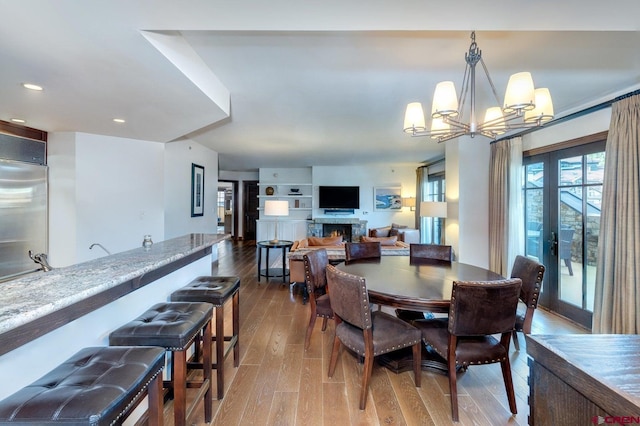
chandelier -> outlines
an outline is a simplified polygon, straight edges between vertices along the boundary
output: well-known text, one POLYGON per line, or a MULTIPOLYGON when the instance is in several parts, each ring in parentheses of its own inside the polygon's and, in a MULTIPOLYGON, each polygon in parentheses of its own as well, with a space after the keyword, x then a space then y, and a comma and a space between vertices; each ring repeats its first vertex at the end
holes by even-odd
POLYGON ((425 126, 425 118, 421 103, 415 102, 407 104, 403 131, 414 136, 428 136, 441 142, 466 135, 473 136, 480 135, 493 139, 509 130, 529 128, 540 126, 554 117, 553 106, 548 88, 535 89, 530 72, 521 72, 512 75, 509 80, 502 107, 496 106, 487 109, 483 121, 479 123, 476 113, 476 65, 480 62, 489 83, 497 105, 500 105, 496 90, 475 40, 475 31, 472 31, 470 49, 465 55, 466 66, 462 84, 462 91, 458 99, 453 81, 438 82, 434 94, 431 115, 432 120, 430 130, 425 126), (469 113, 468 122, 462 121, 467 97, 469 102, 469 113))

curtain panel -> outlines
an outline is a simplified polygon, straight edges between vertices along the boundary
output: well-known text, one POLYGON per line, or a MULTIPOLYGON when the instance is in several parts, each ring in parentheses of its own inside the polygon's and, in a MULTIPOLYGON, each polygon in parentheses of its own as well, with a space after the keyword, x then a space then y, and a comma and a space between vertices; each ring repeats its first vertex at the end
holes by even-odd
POLYGON ((612 106, 612 115, 605 153, 605 165, 595 287, 594 309, 592 329, 593 333, 638 334, 640 330, 640 293, 638 289, 640 285, 640 108, 640 94, 616 101, 612 106))
POLYGON ((522 252, 524 242, 522 190, 522 141, 521 136, 491 144, 489 186, 489 269, 508 278, 516 255, 522 252))

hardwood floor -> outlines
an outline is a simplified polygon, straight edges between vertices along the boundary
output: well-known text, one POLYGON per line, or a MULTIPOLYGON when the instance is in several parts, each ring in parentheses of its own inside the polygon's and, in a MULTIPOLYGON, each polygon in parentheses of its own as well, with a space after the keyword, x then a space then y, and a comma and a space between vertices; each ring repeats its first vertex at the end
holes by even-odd
MULTIPOLYGON (((257 282, 255 244, 226 241, 219 244, 219 263, 211 272, 215 275, 237 275, 241 277, 240 300, 240 366, 234 369, 232 355, 225 360, 225 395, 223 401, 213 401, 214 425, 322 425, 331 426, 356 425, 452 425, 447 377, 438 371, 423 371, 421 388, 414 387, 413 372, 397 374, 375 364, 365 411, 358 410, 358 402, 362 367, 350 353, 342 349, 334 377, 328 379, 327 372, 333 334, 333 322, 329 321, 326 332, 321 333, 321 321, 317 321, 309 350, 304 351, 304 339, 309 317, 309 306, 302 304, 301 294, 276 280, 257 282)), ((512 416, 509 409, 499 364, 471 367, 458 378, 460 425, 526 425, 528 421, 528 366, 524 337, 519 335, 521 351, 510 350, 518 413, 512 416)), ((548 334, 585 333, 583 329, 560 317, 539 309, 534 318, 533 333, 548 334)), ((165 410, 165 424, 173 425, 172 403, 168 403, 165 410)), ((225 311, 225 327, 230 328, 230 307, 225 311)), ((204 424, 201 406, 195 424, 204 424)))

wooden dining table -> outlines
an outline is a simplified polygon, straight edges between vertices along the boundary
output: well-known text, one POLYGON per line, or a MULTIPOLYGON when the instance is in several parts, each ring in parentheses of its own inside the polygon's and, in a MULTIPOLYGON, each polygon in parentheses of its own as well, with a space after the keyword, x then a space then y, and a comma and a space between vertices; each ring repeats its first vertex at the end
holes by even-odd
MULTIPOLYGON (((378 259, 359 260, 336 265, 337 270, 360 276, 365 277, 370 303, 417 311, 448 312, 453 281, 495 281, 505 279, 502 275, 480 267, 463 263, 423 259, 413 260, 408 256, 383 256, 378 259)), ((411 370, 411 350, 378 357, 378 362, 396 372, 411 370)), ((435 368, 446 372, 446 365, 440 357, 426 349, 423 353, 423 367, 435 368)))

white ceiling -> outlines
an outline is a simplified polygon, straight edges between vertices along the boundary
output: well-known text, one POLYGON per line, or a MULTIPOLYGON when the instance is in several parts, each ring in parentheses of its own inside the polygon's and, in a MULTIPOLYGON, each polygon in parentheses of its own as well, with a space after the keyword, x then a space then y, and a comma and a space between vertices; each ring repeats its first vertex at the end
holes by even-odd
MULTIPOLYGON (((218 152, 222 170, 254 170, 260 167, 285 167, 372 162, 417 163, 443 154, 444 146, 428 139, 407 137, 401 130, 405 104, 420 100, 428 110, 436 82, 452 79, 460 90, 470 31, 476 30, 477 42, 500 97, 511 73, 531 70, 536 87, 549 87, 558 117, 640 87, 639 0, 594 1, 590 0, 511 0, 439 2, 423 0, 397 1, 367 0, 309 2, 300 0, 200 0, 196 1, 146 0, 0 0, 0 120, 24 118, 28 126, 51 132, 75 131, 162 142, 190 138, 218 152), (30 92, 20 86, 24 81, 44 85, 44 92, 30 92), (114 117, 125 118, 125 125, 112 122, 114 117)), ((488 87, 479 73, 478 87, 479 109, 489 100, 488 87)))

